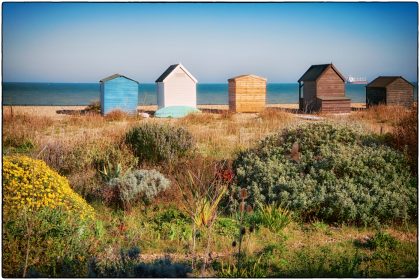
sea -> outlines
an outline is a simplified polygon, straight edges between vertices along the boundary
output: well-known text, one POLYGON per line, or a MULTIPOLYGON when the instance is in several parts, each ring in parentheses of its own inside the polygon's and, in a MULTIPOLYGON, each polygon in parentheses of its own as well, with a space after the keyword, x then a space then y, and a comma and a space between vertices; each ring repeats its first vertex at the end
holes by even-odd
MULTIPOLYGON (((27 105, 46 106, 51 105, 58 106, 81 105, 86 105, 99 100, 100 94, 99 83, 28 83, 4 82, 2 85, 2 105, 27 105)), ((299 88, 297 83, 267 83, 267 104, 291 104, 298 103, 299 88)), ((223 105, 228 103, 228 83, 221 83, 203 84, 197 84, 197 103, 202 104, 223 105)), ((139 105, 157 105, 156 84, 139 84, 139 105)), ((365 85, 361 84, 346 84, 346 96, 350 98, 354 103, 365 103, 365 85)), ((415 87, 415 100, 417 100, 417 84, 415 87)))

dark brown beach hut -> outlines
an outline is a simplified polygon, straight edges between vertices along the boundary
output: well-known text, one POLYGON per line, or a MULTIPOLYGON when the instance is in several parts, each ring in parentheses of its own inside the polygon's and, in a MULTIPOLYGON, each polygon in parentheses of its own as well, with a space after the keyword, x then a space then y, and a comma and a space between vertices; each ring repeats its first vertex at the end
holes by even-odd
POLYGON ((414 86, 404 78, 400 76, 380 76, 374 80, 366 86, 366 101, 367 107, 374 105, 382 104, 389 105, 396 105, 409 107, 413 106, 414 92, 414 86))
POLYGON ((266 101, 266 79, 255 75, 242 75, 228 79, 229 101, 229 110, 235 112, 260 112, 265 109, 266 101))
POLYGON ((320 65, 312 65, 298 81, 299 85, 299 106, 300 110, 307 112, 317 111, 327 113, 347 113, 351 111, 351 100, 345 96, 345 77, 337 70, 333 64, 324 64, 320 65))

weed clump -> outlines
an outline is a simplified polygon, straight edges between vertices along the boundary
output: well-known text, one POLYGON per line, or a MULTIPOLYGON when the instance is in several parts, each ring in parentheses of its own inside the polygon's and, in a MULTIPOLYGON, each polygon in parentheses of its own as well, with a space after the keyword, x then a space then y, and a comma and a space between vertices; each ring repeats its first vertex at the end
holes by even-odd
POLYGON ((186 130, 180 127, 175 127, 167 125, 151 124, 146 124, 132 128, 126 135, 126 143, 130 145, 135 155, 141 159, 154 163, 166 162, 173 163, 179 159, 185 157, 192 152, 195 144, 192 135, 186 130))
POLYGON ((302 218, 308 220, 315 218, 330 222, 344 222, 360 224, 396 222, 400 222, 415 218, 417 202, 415 180, 410 174, 406 160, 402 154, 355 130, 326 123, 316 123, 286 130, 263 140, 257 148, 240 153, 234 163, 239 187, 246 187, 250 193, 250 198, 253 203, 279 203, 280 207, 299 213, 302 218))

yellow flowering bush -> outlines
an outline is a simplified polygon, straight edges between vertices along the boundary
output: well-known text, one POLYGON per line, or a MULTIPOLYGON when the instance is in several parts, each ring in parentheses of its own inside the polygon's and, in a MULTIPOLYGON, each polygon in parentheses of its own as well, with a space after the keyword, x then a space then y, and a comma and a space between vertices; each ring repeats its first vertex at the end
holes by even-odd
POLYGON ((79 216, 82 220, 93 218, 94 214, 94 209, 79 195, 72 190, 66 178, 62 177, 56 172, 47 166, 45 162, 33 159, 26 156, 7 156, 3 158, 3 209, 4 213, 10 213, 19 212, 25 209, 30 212, 46 208, 52 209, 57 208, 61 208, 74 214, 79 216))

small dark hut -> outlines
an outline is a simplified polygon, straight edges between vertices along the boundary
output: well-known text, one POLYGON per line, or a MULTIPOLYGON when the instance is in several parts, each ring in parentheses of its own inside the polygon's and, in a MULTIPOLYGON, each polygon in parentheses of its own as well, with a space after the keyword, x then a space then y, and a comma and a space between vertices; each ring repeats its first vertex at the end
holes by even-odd
POLYGON ((374 80, 366 86, 366 101, 367 107, 380 104, 391 105, 396 105, 409 107, 413 106, 414 92, 414 86, 404 78, 400 76, 380 76, 374 80))
POLYGON ((333 64, 324 64, 320 65, 312 65, 298 81, 299 85, 299 109, 306 112, 311 112, 315 111, 327 113, 347 113, 351 111, 351 100, 345 96, 345 77, 337 70, 333 64))

